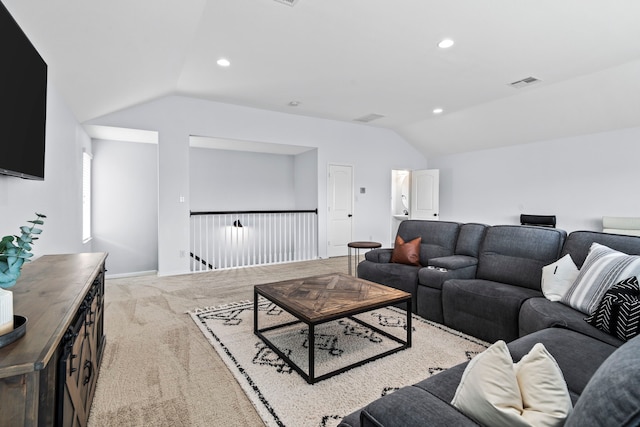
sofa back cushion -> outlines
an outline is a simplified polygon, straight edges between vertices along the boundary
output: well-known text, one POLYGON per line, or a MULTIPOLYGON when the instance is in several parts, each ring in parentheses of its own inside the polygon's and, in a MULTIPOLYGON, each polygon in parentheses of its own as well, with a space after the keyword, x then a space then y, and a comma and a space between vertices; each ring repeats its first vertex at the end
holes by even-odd
POLYGON ((574 231, 568 235, 563 247, 561 255, 569 254, 578 268, 581 268, 587 256, 592 243, 597 243, 626 254, 631 255, 640 255, 640 237, 610 234, 590 231, 574 231))
POLYGON ((469 223, 461 225, 456 245, 455 252, 456 255, 464 255, 476 258, 478 257, 480 246, 486 230, 488 226, 484 224, 474 223, 469 223))
POLYGON ((418 237, 421 237, 420 254, 420 265, 427 266, 429 259, 439 257, 453 255, 455 250, 457 240, 461 224, 456 222, 421 220, 406 220, 400 223, 397 234, 406 242, 413 240, 418 237))
POLYGON ((542 268, 558 259, 566 234, 565 230, 542 227, 502 225, 489 227, 482 242, 479 257, 479 262, 476 277, 480 279, 489 280, 533 289, 541 290, 541 282, 542 268))

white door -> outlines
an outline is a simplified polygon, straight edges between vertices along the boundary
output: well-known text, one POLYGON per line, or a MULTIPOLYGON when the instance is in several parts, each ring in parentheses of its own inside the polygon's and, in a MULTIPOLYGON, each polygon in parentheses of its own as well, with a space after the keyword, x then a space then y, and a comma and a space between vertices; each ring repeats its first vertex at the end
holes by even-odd
POLYGON ((335 165, 329 165, 328 206, 328 257, 347 256, 348 250, 347 244, 352 240, 353 204, 353 171, 351 166, 335 165))
POLYGON ((439 220, 439 170, 419 170, 417 171, 412 171, 411 197, 410 204, 410 218, 414 219, 435 220, 439 220))

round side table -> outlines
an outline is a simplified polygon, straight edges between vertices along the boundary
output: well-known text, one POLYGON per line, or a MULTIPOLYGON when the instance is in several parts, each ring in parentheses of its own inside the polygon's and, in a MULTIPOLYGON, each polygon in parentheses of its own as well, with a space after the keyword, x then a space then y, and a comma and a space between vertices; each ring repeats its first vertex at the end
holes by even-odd
POLYGON ((372 249, 379 248, 382 246, 380 242, 362 241, 357 241, 353 242, 349 242, 347 245, 348 247, 348 260, 349 264, 348 269, 349 275, 352 275, 352 248, 355 249, 355 275, 357 278, 357 266, 359 262, 359 253, 360 249, 372 249))

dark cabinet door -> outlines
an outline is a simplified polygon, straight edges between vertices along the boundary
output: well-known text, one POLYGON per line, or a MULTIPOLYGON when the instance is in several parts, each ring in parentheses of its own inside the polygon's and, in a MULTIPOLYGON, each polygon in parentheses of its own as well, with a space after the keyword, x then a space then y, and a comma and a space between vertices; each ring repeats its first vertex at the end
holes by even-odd
POLYGON ((81 315, 73 326, 71 326, 65 335, 65 350, 62 358, 60 362, 59 381, 60 386, 58 420, 58 425, 68 427, 85 427, 88 415, 86 412, 86 395, 85 391, 86 387, 83 383, 85 370, 83 364, 87 354, 90 350, 86 336, 85 317, 81 315))
POLYGON ((99 281, 94 284, 86 296, 77 315, 77 319, 67 332, 63 341, 64 345, 64 351, 60 362, 59 381, 61 386, 58 415, 58 426, 86 427, 90 409, 97 381, 97 373, 99 365, 99 346, 102 341, 99 335, 102 315, 102 298, 97 296, 102 292, 103 281, 99 281))

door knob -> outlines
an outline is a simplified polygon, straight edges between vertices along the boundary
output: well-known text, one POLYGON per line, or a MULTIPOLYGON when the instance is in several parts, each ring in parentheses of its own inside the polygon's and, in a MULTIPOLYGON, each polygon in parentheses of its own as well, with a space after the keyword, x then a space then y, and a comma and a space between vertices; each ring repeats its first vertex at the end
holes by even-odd
POLYGON ((352 214, 348 214, 348 217, 352 217, 353 215, 352 214))

